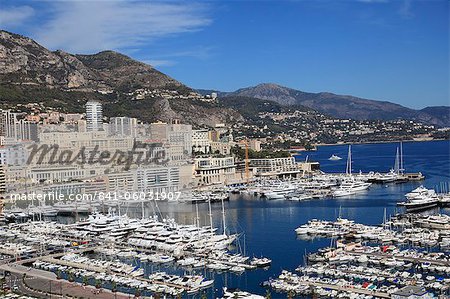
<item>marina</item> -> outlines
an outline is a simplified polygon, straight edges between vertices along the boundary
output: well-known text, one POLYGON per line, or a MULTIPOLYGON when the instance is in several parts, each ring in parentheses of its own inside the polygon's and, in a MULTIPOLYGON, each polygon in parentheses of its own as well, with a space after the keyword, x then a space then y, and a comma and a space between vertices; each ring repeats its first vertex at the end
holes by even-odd
MULTIPOLYGON (((426 177, 425 181, 370 183, 368 179, 369 168, 378 173, 385 165, 374 167, 369 165, 360 172, 340 173, 342 165, 334 165, 341 162, 328 160, 331 151, 344 155, 334 148, 322 153, 320 149, 312 154, 322 154, 325 158, 323 173, 301 178, 266 179, 246 185, 224 187, 194 192, 195 196, 203 200, 174 203, 162 202, 152 206, 138 202, 116 205, 90 204, 95 208, 87 212, 41 215, 7 220, 0 228, 2 270, 9 271, 21 266, 54 275, 55 279, 106 291, 149 297, 159 294, 187 298, 198 298, 204 294, 209 298, 262 298, 269 292, 272 298, 285 298, 289 296, 304 298, 392 298, 407 287, 413 286, 437 297, 448 296, 450 266, 448 257, 450 245, 450 217, 445 204, 447 194, 445 165, 431 164, 434 170, 443 169, 438 175, 425 171, 424 164, 412 166, 417 162, 409 156, 410 170, 423 171, 426 177), (437 198, 440 203, 421 213, 406 210, 401 202, 424 195, 437 198), (368 188, 347 196, 332 196, 333 192, 343 189, 352 182, 367 182, 368 188)), ((359 163, 354 153, 353 165, 359 163)), ((358 152, 358 145, 351 150, 358 152)))

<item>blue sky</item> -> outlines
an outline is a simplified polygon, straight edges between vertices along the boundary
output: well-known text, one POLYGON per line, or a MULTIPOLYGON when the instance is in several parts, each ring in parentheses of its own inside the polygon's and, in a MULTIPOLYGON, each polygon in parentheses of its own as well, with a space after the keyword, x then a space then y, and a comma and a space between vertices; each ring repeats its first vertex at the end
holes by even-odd
POLYGON ((108 1, 18 1, 2 0, 0 7, 0 28, 29 36, 51 49, 61 49, 74 53, 94 53, 102 50, 113 49, 153 65, 158 69, 191 87, 229 91, 265 82, 271 82, 309 92, 326 91, 394 102, 413 108, 421 108, 432 105, 449 105, 449 1, 372 0, 336 1, 237 1, 163 2, 114 0, 108 1))

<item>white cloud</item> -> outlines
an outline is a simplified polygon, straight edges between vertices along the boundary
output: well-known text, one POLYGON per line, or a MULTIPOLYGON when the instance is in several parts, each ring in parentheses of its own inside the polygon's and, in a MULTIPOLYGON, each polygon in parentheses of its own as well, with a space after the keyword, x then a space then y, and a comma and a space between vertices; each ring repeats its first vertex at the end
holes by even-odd
POLYGON ((20 25, 28 19, 34 14, 34 10, 32 7, 28 6, 16 6, 18 7, 2 8, 0 10, 0 26, 6 28, 4 27, 15 26, 20 25))
POLYGON ((176 62, 172 60, 159 59, 156 59, 152 60, 147 60, 141 61, 152 66, 156 68, 162 66, 172 66, 176 64, 176 62))
POLYGON ((137 47, 163 37, 199 30, 210 24, 211 20, 207 16, 207 8, 204 4, 176 2, 160 2, 112 0, 110 1, 66 1, 54 3, 48 20, 34 32, 33 36, 43 45, 52 49, 61 49, 74 53, 91 53, 107 49, 112 49, 116 50, 137 47))

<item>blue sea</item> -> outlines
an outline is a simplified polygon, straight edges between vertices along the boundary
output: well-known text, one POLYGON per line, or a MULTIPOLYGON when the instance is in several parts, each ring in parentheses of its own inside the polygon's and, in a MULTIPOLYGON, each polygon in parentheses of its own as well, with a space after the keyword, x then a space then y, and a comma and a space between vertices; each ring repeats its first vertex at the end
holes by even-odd
MULTIPOLYGON (((251 196, 234 195, 225 204, 227 228, 229 232, 240 234, 238 249, 250 256, 266 256, 273 260, 272 265, 268 270, 259 269, 239 275, 229 273, 217 274, 204 270, 198 272, 215 279, 214 289, 208 290, 208 298, 216 298, 222 296, 222 287, 237 288, 263 295, 267 292, 259 285, 271 277, 277 277, 283 269, 294 271, 296 267, 304 263, 305 254, 316 251, 320 248, 331 245, 329 239, 302 240, 297 238, 294 229, 312 219, 336 220, 341 210, 341 216, 364 224, 377 225, 383 222, 385 208, 388 216, 400 212, 395 203, 404 200, 404 194, 422 184, 429 188, 438 188, 450 182, 450 141, 433 141, 429 142, 403 142, 404 167, 406 172, 422 172, 426 177, 425 181, 400 184, 374 185, 365 193, 359 194, 347 199, 319 199, 300 202, 293 202, 281 200, 266 200, 251 196)), ((398 143, 381 143, 377 144, 362 144, 352 145, 353 165, 353 172, 367 172, 371 171, 388 172, 394 165, 398 143)), ((303 152, 296 159, 320 162, 321 170, 328 173, 345 172, 348 145, 338 145, 336 146, 318 146, 317 151, 303 152), (338 161, 327 160, 333 154, 343 157, 338 161)), ((174 217, 178 222, 194 224, 196 216, 195 205, 189 204, 170 204, 163 209, 162 216, 174 217)), ((222 206, 216 203, 213 207, 213 224, 222 231, 222 206)), ((201 225, 209 225, 208 204, 198 204, 201 225)), ((162 270, 181 274, 182 270, 155 267, 149 265, 146 272, 162 270)), ((272 298, 286 298, 285 294, 272 293, 272 298)), ((140 218, 141 210, 126 211, 140 218)), ((450 213, 449 208, 427 213, 450 213)), ((152 214, 154 209, 147 208, 146 214, 152 214)), ((201 298, 200 293, 190 298, 201 298)))
MULTIPOLYGON (((376 225, 382 223, 385 208, 388 216, 399 212, 396 203, 404 200, 404 194, 422 184, 429 188, 439 188, 443 183, 450 183, 450 141, 433 141, 429 142, 403 142, 404 169, 408 172, 422 172, 426 177, 425 181, 401 184, 373 185, 368 192, 355 196, 350 199, 323 199, 300 202, 279 201, 271 201, 237 195, 225 204, 227 225, 231 230, 242 233, 240 244, 250 256, 267 256, 273 260, 272 265, 268 270, 247 271, 241 275, 228 274, 214 275, 216 295, 221 295, 221 286, 235 287, 263 295, 267 292, 259 284, 271 277, 277 277, 283 269, 294 271, 296 267, 303 263, 305 254, 330 245, 330 239, 301 240, 297 238, 294 229, 313 218, 331 220, 336 219, 340 209, 342 216, 362 223, 376 225)), ((377 144, 362 144, 352 145, 353 172, 367 172, 372 171, 387 172, 394 166, 397 143, 381 143, 377 144)), ((345 172, 348 145, 338 145, 336 146, 319 146, 317 151, 305 152, 295 158, 299 160, 319 161, 323 172, 345 172), (338 161, 329 161, 328 158, 333 154, 343 157, 338 161)), ((214 205, 214 220, 217 226, 221 227, 221 205, 214 205)), ((207 223, 207 205, 201 205, 202 222, 207 223)), ((284 294, 272 293, 272 298, 287 298, 284 294)), ((191 214, 177 215, 187 221, 191 214)), ((449 213, 450 209, 440 209, 441 213, 449 213)))

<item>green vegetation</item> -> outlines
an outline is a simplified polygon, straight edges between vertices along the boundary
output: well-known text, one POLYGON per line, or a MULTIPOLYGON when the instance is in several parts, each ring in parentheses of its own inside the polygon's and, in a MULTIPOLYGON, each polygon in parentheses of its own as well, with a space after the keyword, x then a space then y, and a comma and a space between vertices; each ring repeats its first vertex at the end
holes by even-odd
MULTIPOLYGON (((249 159, 253 159, 272 158, 279 158, 290 157, 290 153, 286 151, 278 151, 262 150, 259 152, 257 152, 251 149, 248 149, 248 153, 249 159)), ((231 150, 232 155, 236 157, 240 160, 244 160, 245 158, 245 149, 240 147, 236 145, 231 150)))
POLYGON ((281 105, 273 101, 259 99, 255 98, 240 96, 227 96, 229 97, 220 98, 219 102, 221 106, 228 108, 233 108, 239 111, 239 112, 244 118, 249 119, 255 121, 259 120, 258 113, 263 112, 280 112, 284 109, 281 105))

